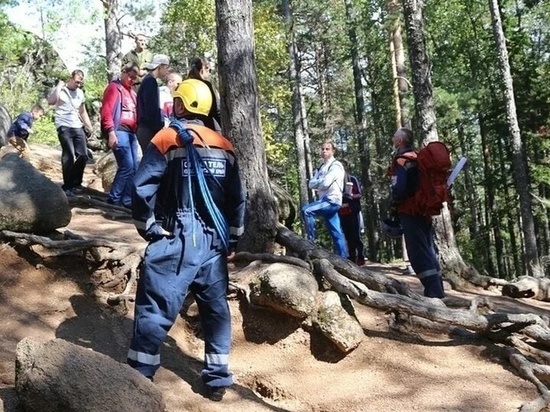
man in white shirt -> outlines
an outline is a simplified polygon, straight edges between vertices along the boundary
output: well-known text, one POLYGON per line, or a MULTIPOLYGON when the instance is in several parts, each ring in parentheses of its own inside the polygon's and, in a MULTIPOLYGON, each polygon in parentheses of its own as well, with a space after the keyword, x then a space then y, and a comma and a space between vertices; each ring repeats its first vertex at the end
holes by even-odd
POLYGON ((84 74, 81 70, 74 70, 66 83, 60 80, 47 99, 49 104, 55 106, 55 124, 62 149, 62 155, 63 189, 67 196, 74 196, 74 189, 81 189, 84 171, 88 157, 87 156, 86 134, 84 128, 91 131, 92 126, 84 104, 85 96, 81 88, 83 84, 84 74))
POLYGON ((305 205, 301 210, 306 229, 307 237, 310 241, 315 241, 316 237, 315 224, 315 217, 320 216, 324 217, 329 232, 334 244, 335 253, 342 257, 347 258, 347 254, 346 241, 342 231, 338 212, 342 204, 342 200, 345 171, 343 165, 339 161, 334 158, 335 147, 332 141, 325 141, 321 146, 321 156, 324 162, 315 172, 313 177, 309 182, 309 188, 317 191, 318 195, 318 200, 305 205))

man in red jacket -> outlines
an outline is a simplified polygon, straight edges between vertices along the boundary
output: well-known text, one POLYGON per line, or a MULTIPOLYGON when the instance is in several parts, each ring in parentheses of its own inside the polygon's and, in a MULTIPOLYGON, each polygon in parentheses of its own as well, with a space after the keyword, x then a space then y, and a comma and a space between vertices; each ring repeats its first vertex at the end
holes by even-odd
POLYGON ((138 164, 138 145, 136 132, 137 126, 136 94, 132 87, 139 75, 139 66, 135 63, 131 62, 123 67, 120 80, 116 80, 109 83, 104 92, 101 113, 101 127, 104 135, 107 135, 108 147, 112 150, 117 162, 118 168, 109 195, 107 202, 113 204, 131 208, 131 183, 138 164))

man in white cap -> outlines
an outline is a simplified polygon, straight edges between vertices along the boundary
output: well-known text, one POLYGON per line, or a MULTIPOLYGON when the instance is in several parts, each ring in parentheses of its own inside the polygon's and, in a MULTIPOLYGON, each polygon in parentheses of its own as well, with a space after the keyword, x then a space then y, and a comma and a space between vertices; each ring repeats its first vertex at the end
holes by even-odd
POLYGON ((137 115, 138 121, 137 138, 143 154, 145 152, 153 136, 164 127, 164 118, 159 103, 159 87, 156 79, 164 79, 167 74, 170 61, 168 56, 160 54, 153 56, 152 61, 145 66, 150 72, 144 77, 137 93, 137 115))

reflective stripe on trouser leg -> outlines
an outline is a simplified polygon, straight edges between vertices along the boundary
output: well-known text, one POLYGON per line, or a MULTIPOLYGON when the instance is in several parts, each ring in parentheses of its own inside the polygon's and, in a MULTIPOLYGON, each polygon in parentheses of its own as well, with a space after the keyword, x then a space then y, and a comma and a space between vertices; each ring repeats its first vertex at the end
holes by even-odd
POLYGON ((201 373, 202 380, 209 387, 229 387, 233 382, 231 373, 229 372, 228 363, 231 341, 231 319, 227 299, 227 287, 228 283, 227 262, 225 254, 220 254, 205 262, 190 287, 198 306, 205 343, 205 350, 204 367, 201 373))
POLYGON ((424 287, 424 295, 430 297, 443 297, 444 293, 442 288, 440 267, 435 250, 432 221, 423 217, 400 214, 400 220, 403 228, 406 247, 411 265, 424 287))
POLYGON ((159 350, 180 310, 189 285, 195 277, 204 261, 208 259, 214 253, 211 249, 212 241, 212 236, 203 233, 204 226, 193 219, 187 221, 186 225, 179 224, 175 230, 176 236, 169 238, 164 237, 150 243, 146 249, 137 289, 134 323, 134 333, 128 355, 128 363, 145 376, 153 376, 160 364, 159 350), (192 246, 191 229, 195 224, 196 240, 196 246, 192 246), (182 226, 186 228, 184 234, 181 230, 182 226))

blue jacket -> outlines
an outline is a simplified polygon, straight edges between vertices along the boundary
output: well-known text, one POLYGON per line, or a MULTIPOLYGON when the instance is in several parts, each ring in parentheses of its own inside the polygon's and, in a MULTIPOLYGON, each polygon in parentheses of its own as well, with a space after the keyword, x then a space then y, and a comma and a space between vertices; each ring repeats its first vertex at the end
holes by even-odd
MULTIPOLYGON (((191 210, 191 200, 196 213, 209 229, 215 229, 215 225, 206 205, 196 178, 192 175, 192 197, 189 191, 187 171, 187 151, 181 143, 175 130, 170 127, 162 130, 155 135, 141 161, 134 178, 134 188, 132 208, 134 223, 140 235, 147 240, 152 240, 160 236, 163 229, 172 233, 175 229, 176 223, 182 211, 191 210)), ((208 168, 203 168, 208 188, 214 202, 223 215, 229 228, 229 249, 233 250, 244 229, 245 197, 240 177, 239 170, 232 144, 220 134, 207 128, 198 120, 191 122, 183 120, 185 127, 192 129, 195 137, 193 143, 208 168)))
POLYGON ((19 114, 10 127, 7 134, 8 137, 14 136, 22 138, 27 141, 29 134, 29 129, 31 129, 33 124, 34 118, 31 112, 24 112, 19 114))
POLYGON ((147 74, 143 79, 137 93, 137 117, 138 127, 145 127, 154 133, 160 131, 164 126, 164 117, 160 106, 159 93, 159 89, 157 81, 151 74, 147 74))

